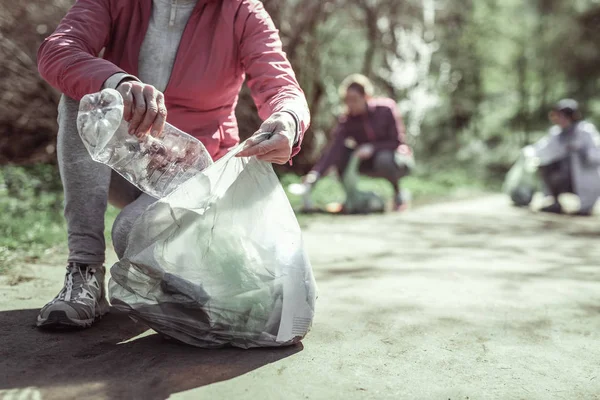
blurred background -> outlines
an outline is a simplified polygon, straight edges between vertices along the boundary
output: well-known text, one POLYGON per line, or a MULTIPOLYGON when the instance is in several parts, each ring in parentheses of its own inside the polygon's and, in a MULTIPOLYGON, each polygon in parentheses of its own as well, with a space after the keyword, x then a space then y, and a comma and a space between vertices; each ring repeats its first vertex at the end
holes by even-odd
MULTIPOLYGON (((548 129, 547 113, 550 106, 563 96, 580 100, 585 117, 598 124, 600 115, 600 48, 596 40, 600 37, 600 0, 592 0, 361 0, 263 0, 264 4, 279 28, 284 46, 307 96, 313 118, 312 126, 306 137, 303 150, 292 166, 277 169, 283 183, 295 182, 309 170, 327 143, 329 133, 341 108, 337 89, 343 78, 352 73, 361 72, 373 80, 380 95, 392 97, 397 101, 406 121, 410 144, 414 147, 419 168, 405 183, 417 200, 443 197, 458 189, 496 190, 522 146, 542 135, 548 129)), ((42 40, 51 33, 73 1, 67 0, 0 2, 0 268, 15 258, 39 257, 64 243, 61 185, 55 165, 56 111, 59 94, 40 79, 36 66, 36 51, 42 40)), ((260 123, 248 91, 244 90, 237 111, 243 137, 252 134, 260 123)), ((315 191, 316 200, 324 202, 344 195, 335 182, 325 181, 315 191)), ((364 181, 366 186, 385 192, 388 187, 375 181, 364 181)))

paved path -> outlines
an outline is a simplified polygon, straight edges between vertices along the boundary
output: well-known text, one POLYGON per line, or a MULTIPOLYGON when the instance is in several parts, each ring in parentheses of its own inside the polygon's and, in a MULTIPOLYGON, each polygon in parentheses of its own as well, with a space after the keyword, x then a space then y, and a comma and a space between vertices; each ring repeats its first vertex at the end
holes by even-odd
POLYGON ((302 346, 281 350, 203 350, 167 343, 151 333, 135 338, 144 330, 116 313, 104 319, 95 329, 77 333, 59 334, 39 333, 33 326, 37 308, 54 295, 60 286, 61 268, 41 265, 26 267, 15 276, 0 278, 0 397, 6 399, 166 399, 321 399, 600 399, 600 221, 544 216, 510 207, 502 196, 492 196, 469 201, 431 205, 401 215, 323 219, 308 225, 305 234, 319 286, 318 312, 313 330, 302 346))

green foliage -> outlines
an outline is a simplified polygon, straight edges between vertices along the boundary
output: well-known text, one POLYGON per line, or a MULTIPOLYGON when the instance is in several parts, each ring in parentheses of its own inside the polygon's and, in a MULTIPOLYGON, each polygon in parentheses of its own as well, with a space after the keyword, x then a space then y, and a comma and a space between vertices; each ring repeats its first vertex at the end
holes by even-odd
MULTIPOLYGON (((0 274, 14 262, 33 261, 55 252, 66 253, 66 228, 62 214, 63 204, 62 190, 58 172, 54 166, 38 164, 26 167, 8 166, 0 168, 0 274)), ((106 226, 110 227, 118 211, 111 207, 107 213, 106 226)), ((107 241, 110 236, 106 230, 107 241)))
POLYGON ((57 189, 57 181, 54 169, 47 166, 40 165, 26 168, 10 166, 5 167, 0 170, 0 270, 17 257, 40 257, 46 251, 64 240, 65 232, 60 213, 62 201, 60 193, 57 189))
POLYGON ((600 50, 591 37, 599 37, 600 4, 591 0, 568 2, 556 0, 539 0, 525 3, 518 0, 446 0, 441 2, 436 18, 436 38, 440 44, 440 49, 434 56, 432 74, 440 76, 437 66, 449 65, 451 71, 447 83, 438 91, 441 101, 438 108, 430 110, 424 122, 423 135, 415 142, 419 159, 428 163, 441 158, 458 168, 466 166, 479 170, 481 179, 499 178, 515 160, 521 147, 534 141, 546 132, 549 126, 547 115, 550 107, 560 98, 573 97, 581 102, 586 118, 596 123, 600 122, 600 107, 598 103, 600 50))
MULTIPOLYGON (((573 97, 581 101, 586 116, 596 123, 600 117, 600 49, 596 41, 600 34, 600 3, 595 0, 534 0, 526 2, 517 0, 262 0, 280 31, 285 50, 308 99, 312 116, 312 126, 292 169, 299 173, 307 172, 321 152, 341 107, 337 88, 344 77, 355 72, 365 73, 375 81, 378 94, 395 98, 400 103, 418 159, 423 163, 441 158, 456 168, 472 162, 494 175, 501 169, 506 170, 516 157, 515 149, 533 140, 547 129, 547 113, 549 106, 561 97, 573 97)), ((35 53, 43 38, 51 32, 73 2, 69 0, 52 0, 35 4, 28 2, 6 2, 0 5, 0 48, 8 55, 0 63, 7 72, 0 80, 4 109, 0 114, 0 124, 4 133, 0 143, 0 163, 53 162, 55 146, 57 93, 41 80, 35 67, 35 53)), ((246 137, 255 131, 260 122, 248 90, 243 90, 237 109, 241 136, 246 137)))

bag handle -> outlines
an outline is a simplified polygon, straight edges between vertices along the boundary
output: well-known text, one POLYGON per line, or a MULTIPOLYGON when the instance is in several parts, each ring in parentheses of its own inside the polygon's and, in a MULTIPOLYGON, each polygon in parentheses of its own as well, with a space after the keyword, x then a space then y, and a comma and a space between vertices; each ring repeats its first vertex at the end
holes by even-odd
MULTIPOLYGON (((260 133, 252 136, 248 139, 253 139, 255 142, 255 144, 258 144, 270 139, 273 137, 275 132, 262 132, 260 133)), ((245 145, 246 141, 244 141, 245 145)))
POLYGON ((274 132, 262 132, 252 136, 231 149, 231 150, 216 162, 220 163, 225 162, 235 156, 243 150, 248 140, 252 139, 256 144, 261 143, 273 137, 274 132))

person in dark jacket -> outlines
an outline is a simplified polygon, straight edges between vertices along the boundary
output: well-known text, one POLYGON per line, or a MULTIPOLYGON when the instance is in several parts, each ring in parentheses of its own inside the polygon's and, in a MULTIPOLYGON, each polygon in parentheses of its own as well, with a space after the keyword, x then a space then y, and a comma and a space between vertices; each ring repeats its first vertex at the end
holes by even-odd
POLYGON ((333 141, 322 157, 303 180, 308 189, 308 193, 321 176, 332 167, 336 169, 339 176, 343 176, 354 151, 361 160, 359 167, 360 173, 373 177, 383 178, 389 181, 394 191, 394 206, 396 210, 404 209, 405 203, 401 195, 399 180, 409 172, 409 167, 400 159, 411 155, 411 149, 406 145, 405 136, 405 127, 394 100, 386 98, 372 98, 373 89, 369 79, 359 74, 355 74, 348 77, 341 85, 340 92, 347 107, 346 113, 339 117, 338 123, 333 134, 333 141))

